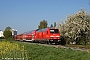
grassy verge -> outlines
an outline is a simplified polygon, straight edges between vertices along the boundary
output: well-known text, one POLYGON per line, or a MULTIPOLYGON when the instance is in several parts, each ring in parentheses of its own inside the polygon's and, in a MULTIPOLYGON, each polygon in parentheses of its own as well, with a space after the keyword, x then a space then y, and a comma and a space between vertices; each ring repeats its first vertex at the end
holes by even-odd
MULTIPOLYGON (((23 43, 16 41, 10 41, 11 44, 14 44, 15 43, 16 45, 17 43, 20 49, 20 51, 24 49, 24 51, 28 51, 20 58, 23 58, 24 56, 25 59, 26 60, 90 60, 90 56, 89 58, 90 54, 89 53, 80 51, 77 51, 69 49, 62 49, 64 48, 60 49, 62 48, 57 48, 51 47, 43 46, 36 44, 31 44, 23 43), (24 48, 21 47, 24 46, 24 48), (27 55, 27 58, 25 58, 26 57, 27 55), (26 55, 25 56, 25 54, 26 54, 26 55)), ((22 51, 20 54, 23 53, 22 51)), ((19 56, 18 54, 17 56, 19 56)), ((15 50, 14 49, 14 51, 15 51, 15 50)), ((8 53, 9 53, 9 52, 8 51, 8 53)), ((13 54, 12 53, 12 55, 13 55, 13 54)))

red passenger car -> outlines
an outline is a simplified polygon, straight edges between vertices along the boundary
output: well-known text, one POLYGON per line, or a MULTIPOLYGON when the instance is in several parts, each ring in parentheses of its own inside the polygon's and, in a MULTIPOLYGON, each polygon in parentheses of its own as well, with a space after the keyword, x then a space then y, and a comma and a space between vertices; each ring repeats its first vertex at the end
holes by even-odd
POLYGON ((35 41, 45 42, 50 43, 59 43, 60 41, 60 36, 59 29, 53 28, 47 28, 43 29, 36 31, 35 38, 34 37, 35 41))
POLYGON ((31 30, 33 31, 26 32, 24 36, 26 36, 25 41, 33 41, 35 36, 34 37, 35 33, 36 30, 31 30))
POLYGON ((25 41, 33 41, 35 37, 34 34, 35 36, 36 30, 31 30, 33 31, 29 31, 22 34, 17 35, 13 38, 15 38, 15 40, 19 40, 22 41, 20 40, 25 41))
POLYGON ((17 40, 21 40, 22 38, 22 34, 19 34, 13 37, 15 38, 13 39, 17 40))

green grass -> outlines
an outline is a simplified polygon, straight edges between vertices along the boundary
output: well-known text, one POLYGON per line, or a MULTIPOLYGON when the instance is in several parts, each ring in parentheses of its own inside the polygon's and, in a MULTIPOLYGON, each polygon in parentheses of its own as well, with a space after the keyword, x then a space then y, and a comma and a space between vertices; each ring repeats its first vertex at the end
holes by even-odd
POLYGON ((17 43, 21 46, 24 45, 25 47, 26 52, 27 50, 28 60, 90 60, 90 53, 79 51, 71 50, 71 49, 57 48, 52 47, 37 45, 39 44, 29 44, 16 41, 9 41, 12 43, 17 43))

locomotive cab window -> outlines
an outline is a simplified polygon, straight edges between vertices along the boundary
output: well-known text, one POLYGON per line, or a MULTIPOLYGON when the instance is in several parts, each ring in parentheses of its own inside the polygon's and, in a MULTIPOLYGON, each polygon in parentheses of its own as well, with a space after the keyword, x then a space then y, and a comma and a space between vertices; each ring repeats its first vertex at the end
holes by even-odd
POLYGON ((58 29, 50 29, 50 33, 59 33, 58 29))

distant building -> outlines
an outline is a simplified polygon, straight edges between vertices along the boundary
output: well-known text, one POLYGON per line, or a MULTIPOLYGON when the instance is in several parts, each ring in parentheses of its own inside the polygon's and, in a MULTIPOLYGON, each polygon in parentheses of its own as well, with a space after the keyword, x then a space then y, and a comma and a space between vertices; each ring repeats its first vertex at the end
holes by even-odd
POLYGON ((11 29, 12 35, 13 36, 17 35, 17 30, 13 29, 11 29))
POLYGON ((3 32, 4 31, 0 30, 0 37, 4 37, 3 32))

